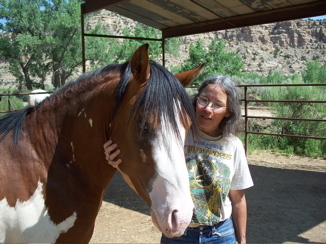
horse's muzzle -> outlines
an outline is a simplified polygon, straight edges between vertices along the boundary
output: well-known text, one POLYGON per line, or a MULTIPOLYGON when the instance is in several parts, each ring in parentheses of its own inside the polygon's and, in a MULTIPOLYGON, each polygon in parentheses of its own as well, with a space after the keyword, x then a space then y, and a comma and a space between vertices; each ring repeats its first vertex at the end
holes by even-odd
POLYGON ((178 210, 174 210, 169 214, 168 215, 167 219, 163 219, 165 220, 159 222, 154 210, 152 208, 151 210, 151 214, 152 220, 154 224, 165 236, 169 238, 178 237, 184 234, 185 231, 189 224, 191 219, 185 219, 180 216, 178 210))

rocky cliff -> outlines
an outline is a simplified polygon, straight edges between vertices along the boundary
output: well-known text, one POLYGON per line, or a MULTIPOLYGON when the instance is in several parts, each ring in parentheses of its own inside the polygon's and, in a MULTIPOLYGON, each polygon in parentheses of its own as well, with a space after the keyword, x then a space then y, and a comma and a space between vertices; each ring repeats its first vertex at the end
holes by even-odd
MULTIPOLYGON (((317 60, 322 63, 326 63, 326 20, 315 21, 311 20, 295 20, 262 25, 218 31, 182 37, 182 43, 180 47, 180 56, 178 59, 167 56, 167 65, 181 65, 188 56, 188 50, 191 43, 196 43, 200 38, 207 47, 212 39, 225 39, 227 50, 234 52, 242 57, 245 65, 242 71, 247 72, 259 73, 266 76, 270 70, 276 71, 286 75, 293 73, 300 72, 305 68, 305 62, 313 60, 317 60)), ((90 18, 86 25, 87 29, 92 28, 96 23, 100 22, 105 29, 111 34, 117 35, 121 35, 121 30, 127 26, 131 29, 135 27, 135 22, 123 17, 112 14, 104 10, 90 18)))

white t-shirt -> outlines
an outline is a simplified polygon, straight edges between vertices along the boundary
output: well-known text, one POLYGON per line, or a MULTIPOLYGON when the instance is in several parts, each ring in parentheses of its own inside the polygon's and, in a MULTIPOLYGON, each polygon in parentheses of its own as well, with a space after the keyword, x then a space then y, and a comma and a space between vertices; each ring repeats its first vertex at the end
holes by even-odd
POLYGON ((238 137, 231 135, 225 138, 217 137, 211 137, 199 131, 198 135, 195 139, 192 133, 188 133, 185 143, 185 153, 190 183, 190 188, 193 201, 195 206, 193 215, 192 224, 209 225, 214 225, 231 217, 232 209, 231 202, 228 195, 230 190, 241 190, 253 186, 253 182, 250 173, 246 158, 245 152, 241 141, 238 137))

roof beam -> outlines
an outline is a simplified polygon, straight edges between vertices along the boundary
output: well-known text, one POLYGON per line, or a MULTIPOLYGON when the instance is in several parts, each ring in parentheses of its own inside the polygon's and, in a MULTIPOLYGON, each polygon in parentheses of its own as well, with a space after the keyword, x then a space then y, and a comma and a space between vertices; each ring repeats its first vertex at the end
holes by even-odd
POLYGON ((83 2, 83 14, 88 14, 92 12, 98 11, 106 8, 112 5, 114 5, 128 1, 126 0, 86 0, 84 4, 83 2))
POLYGON ((201 22, 194 24, 184 25, 162 29, 162 38, 169 38, 196 34, 209 32, 214 31, 230 29, 248 26, 264 24, 283 21, 310 17, 314 16, 325 15, 326 13, 326 1, 317 1, 319 2, 314 2, 290 7, 267 11, 258 12, 250 14, 227 18, 221 18, 216 20, 201 22))

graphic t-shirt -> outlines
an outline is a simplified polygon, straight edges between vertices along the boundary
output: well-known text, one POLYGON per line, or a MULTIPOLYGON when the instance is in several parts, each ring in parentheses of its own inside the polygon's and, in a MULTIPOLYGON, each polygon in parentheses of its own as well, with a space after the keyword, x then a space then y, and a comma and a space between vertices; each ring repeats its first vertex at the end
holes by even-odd
POLYGON ((224 138, 218 137, 211 137, 199 131, 199 136, 194 137, 192 133, 188 133, 185 144, 185 153, 190 183, 190 188, 193 202, 195 206, 192 220, 192 224, 209 225, 213 225, 230 217, 232 210, 231 202, 228 195, 230 190, 241 190, 253 186, 253 182, 250 173, 242 143, 240 139, 233 135, 224 138))

